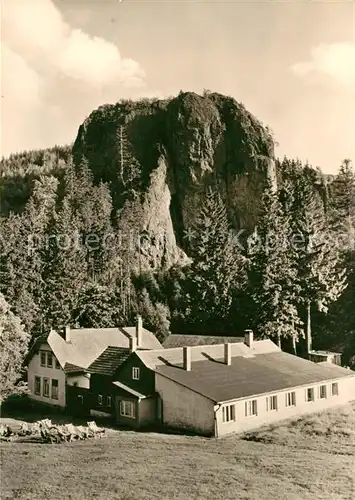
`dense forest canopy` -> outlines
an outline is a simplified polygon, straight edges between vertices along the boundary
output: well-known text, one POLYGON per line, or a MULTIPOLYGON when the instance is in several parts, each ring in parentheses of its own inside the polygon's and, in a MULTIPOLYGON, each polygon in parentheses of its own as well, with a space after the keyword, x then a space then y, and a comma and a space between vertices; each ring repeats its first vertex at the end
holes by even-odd
MULTIPOLYGON (((277 184, 266 175, 260 202, 252 197, 250 185, 238 183, 238 198, 242 199, 244 185, 249 199, 243 210, 258 210, 256 223, 240 234, 241 219, 232 205, 229 192, 233 175, 243 179, 253 174, 251 169, 270 154, 270 137, 243 112, 232 117, 233 105, 211 94, 207 96, 208 104, 190 98, 188 106, 198 104, 196 124, 188 114, 184 127, 196 137, 201 123, 212 123, 193 145, 185 144, 187 135, 174 135, 158 144, 160 137, 167 133, 161 125, 162 115, 175 104, 177 113, 182 113, 181 102, 151 100, 140 104, 140 119, 154 147, 150 151, 136 135, 138 130, 127 125, 127 115, 137 115, 137 106, 124 104, 126 120, 117 122, 111 106, 96 113, 102 123, 116 123, 110 148, 118 153, 114 163, 107 167, 105 174, 93 164, 96 151, 87 149, 88 136, 79 133, 74 150, 69 146, 20 153, 1 160, 1 246, 0 250, 1 294, 34 338, 50 328, 61 328, 66 325, 101 327, 132 323, 137 312, 143 315, 145 324, 162 340, 169 332, 238 335, 245 328, 254 328, 257 335, 270 337, 291 350, 301 353, 311 347, 343 350, 345 362, 355 354, 355 258, 354 241, 355 219, 355 173, 350 160, 344 160, 336 176, 323 176, 320 170, 287 158, 275 161, 277 184), (178 218, 172 206, 182 196, 175 188, 187 182, 198 183, 199 201, 194 209, 195 216, 185 231, 177 231, 177 224, 173 225, 174 237, 188 259, 165 265, 158 258, 158 265, 141 265, 147 248, 159 244, 150 237, 137 241, 122 240, 150 210, 154 218, 152 197, 148 204, 145 189, 154 184, 156 198, 165 197, 165 177, 169 177, 169 166, 180 149, 195 170, 190 170, 191 180, 167 181, 172 194, 170 205, 173 222, 178 218), (234 157, 227 135, 233 132, 247 147, 240 157, 234 157), (208 183, 196 180, 196 166, 201 159, 205 166, 200 178, 209 174, 208 183), (156 131, 146 117, 153 107, 158 117, 156 131), (208 161, 228 169, 221 173, 220 166, 211 177, 208 161), (157 181, 154 175, 163 163, 168 170, 157 181), (247 140, 250 134, 266 134, 260 142, 247 140), (141 166, 146 154, 149 167, 141 166)), ((187 217, 180 211, 181 226, 187 217)))

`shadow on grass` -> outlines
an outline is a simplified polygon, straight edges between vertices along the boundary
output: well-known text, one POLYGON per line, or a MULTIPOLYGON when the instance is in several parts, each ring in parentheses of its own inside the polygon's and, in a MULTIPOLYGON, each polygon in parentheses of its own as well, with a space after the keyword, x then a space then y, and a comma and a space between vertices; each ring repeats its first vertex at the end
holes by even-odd
POLYGON ((115 422, 114 418, 93 416, 93 415, 80 416, 72 415, 54 408, 32 402, 26 399, 22 399, 14 403, 6 404, 1 407, 0 418, 14 420, 13 425, 7 423, 10 427, 17 427, 16 422, 19 428, 22 422, 33 423, 45 419, 50 419, 54 425, 59 425, 72 424, 75 426, 87 426, 87 422, 94 420, 98 426, 107 430, 115 431, 130 432, 142 434, 153 434, 170 435, 196 437, 198 436, 207 438, 212 436, 201 436, 201 434, 192 430, 185 430, 156 424, 137 428, 121 425, 115 422))

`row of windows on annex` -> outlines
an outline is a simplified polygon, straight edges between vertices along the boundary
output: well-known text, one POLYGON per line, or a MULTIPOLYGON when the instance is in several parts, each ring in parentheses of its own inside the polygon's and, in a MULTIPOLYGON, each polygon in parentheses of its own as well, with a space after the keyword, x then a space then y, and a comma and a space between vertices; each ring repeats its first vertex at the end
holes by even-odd
POLYGON ((58 388, 59 384, 57 379, 51 379, 44 377, 35 376, 34 391, 35 395, 41 395, 58 401, 58 388))
POLYGON ((58 361, 52 353, 53 352, 47 351, 42 351, 44 350, 40 351, 40 365, 43 367, 60 369, 61 367, 58 361))
MULTIPOLYGON (((318 399, 326 399, 328 396, 328 389, 327 385, 322 385, 317 388, 317 394, 314 387, 306 388, 305 391, 305 402, 314 402, 317 396, 318 399)), ((234 404, 222 407, 222 422, 228 422, 236 420, 235 406, 234 404)), ((258 400, 256 399, 245 401, 245 417, 258 416, 258 400)), ((279 407, 279 396, 277 395, 266 396, 266 412, 274 411, 278 411, 279 407)), ((284 406, 287 407, 296 407, 296 392, 294 391, 285 393, 284 406)), ((329 387, 329 392, 330 396, 339 396, 339 390, 338 383, 334 382, 329 387)))
MULTIPOLYGON (((136 415, 135 410, 135 406, 134 402, 121 400, 120 403, 120 415, 126 417, 135 418, 136 415)), ((105 396, 101 394, 98 394, 97 404, 101 407, 111 408, 112 406, 112 397, 110 396, 105 396)))

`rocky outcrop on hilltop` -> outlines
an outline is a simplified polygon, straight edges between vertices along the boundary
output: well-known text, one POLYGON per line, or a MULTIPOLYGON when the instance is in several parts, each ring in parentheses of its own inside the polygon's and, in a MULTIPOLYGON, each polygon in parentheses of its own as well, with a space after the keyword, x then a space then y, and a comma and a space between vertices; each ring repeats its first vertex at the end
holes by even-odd
POLYGON ((87 161, 96 181, 104 180, 109 183, 118 214, 117 225, 127 225, 127 221, 132 229, 147 236, 148 242, 141 257, 141 264, 150 267, 167 267, 183 261, 188 253, 188 244, 184 236, 193 223, 203 204, 207 186, 215 185, 225 201, 232 226, 238 228, 252 229, 257 220, 261 196, 267 177, 276 183, 273 139, 261 123, 239 103, 229 97, 214 93, 207 93, 203 96, 188 92, 181 92, 177 97, 165 100, 122 101, 114 105, 105 105, 92 112, 79 129, 73 149, 75 163, 87 161))

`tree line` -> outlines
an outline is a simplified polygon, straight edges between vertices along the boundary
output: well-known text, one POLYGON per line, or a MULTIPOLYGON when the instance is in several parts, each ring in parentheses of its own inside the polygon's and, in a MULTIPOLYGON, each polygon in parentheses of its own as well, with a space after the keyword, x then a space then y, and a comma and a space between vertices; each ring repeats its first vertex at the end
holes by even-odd
MULTIPOLYGON (((210 186, 206 192, 205 202, 194 224, 186 234, 190 264, 152 271, 143 271, 136 266, 136 249, 118 243, 118 236, 129 232, 134 218, 139 218, 139 210, 133 210, 132 201, 127 199, 123 217, 116 213, 108 184, 95 182, 86 161, 75 167, 69 159, 60 177, 45 173, 36 178, 29 198, 22 212, 12 213, 1 219, 0 280, 2 307, 0 316, 8 318, 9 312, 19 319, 32 338, 69 324, 75 327, 108 327, 133 323, 137 312, 143 315, 146 327, 154 331, 162 341, 168 333, 238 334, 246 328, 253 328, 258 336, 271 338, 288 349, 301 354, 314 347, 329 348, 340 346, 350 355, 354 353, 355 316, 352 312, 355 289, 355 263, 354 240, 355 216, 355 176, 351 161, 345 160, 334 179, 323 190, 317 185, 317 173, 307 165, 286 158, 278 164, 279 183, 277 188, 267 181, 262 198, 260 217, 252 234, 230 228, 226 206, 217 186, 210 186), (101 244, 108 236, 111 244, 101 244)), ((23 330, 17 336, 23 346, 23 330)), ((11 342, 3 337, 2 342, 11 342)))

